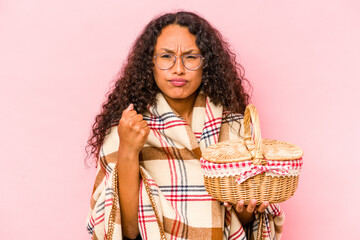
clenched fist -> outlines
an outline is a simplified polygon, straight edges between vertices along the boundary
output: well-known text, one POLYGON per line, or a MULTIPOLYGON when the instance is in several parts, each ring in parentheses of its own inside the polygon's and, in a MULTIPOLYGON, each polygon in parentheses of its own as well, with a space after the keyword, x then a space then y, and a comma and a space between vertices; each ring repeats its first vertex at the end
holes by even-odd
POLYGON ((130 104, 123 112, 118 127, 118 133, 120 140, 120 144, 122 149, 126 149, 126 151, 137 154, 140 152, 146 141, 150 131, 146 121, 144 120, 142 115, 137 113, 133 108, 133 104, 130 104))

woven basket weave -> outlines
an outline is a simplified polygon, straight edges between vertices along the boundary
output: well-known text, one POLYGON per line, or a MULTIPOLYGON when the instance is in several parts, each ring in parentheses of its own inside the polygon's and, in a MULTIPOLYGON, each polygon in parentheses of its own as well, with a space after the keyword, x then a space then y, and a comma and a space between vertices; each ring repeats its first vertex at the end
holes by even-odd
POLYGON ((277 140, 262 139, 258 115, 255 106, 249 104, 246 108, 244 116, 244 126, 245 128, 244 139, 224 141, 213 145, 205 149, 202 154, 201 165, 204 171, 204 181, 206 189, 211 196, 220 201, 235 204, 242 199, 246 206, 251 199, 256 199, 259 205, 264 201, 269 201, 269 203, 280 203, 290 198, 294 194, 298 184, 300 170, 302 165, 302 159, 303 153, 302 149, 295 145, 277 140), (253 125, 254 137, 251 136, 250 121, 253 125))

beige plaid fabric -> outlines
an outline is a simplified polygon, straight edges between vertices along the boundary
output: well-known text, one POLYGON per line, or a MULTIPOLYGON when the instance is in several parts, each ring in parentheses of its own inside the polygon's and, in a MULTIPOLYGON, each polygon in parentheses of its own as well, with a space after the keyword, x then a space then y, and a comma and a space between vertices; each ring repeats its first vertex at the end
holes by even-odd
MULTIPOLYGON (((242 115, 238 114, 227 115, 221 106, 216 106, 202 92, 197 96, 194 107, 191 127, 169 106, 162 94, 158 93, 156 105, 149 107, 147 112, 143 115, 151 130, 147 141, 141 152, 140 165, 147 179, 148 189, 153 200, 152 205, 143 180, 140 184, 139 209, 138 217, 140 234, 143 239, 156 240, 161 239, 159 224, 163 228, 166 239, 253 239, 257 232, 259 220, 257 215, 253 224, 247 230, 242 227, 233 209, 229 211, 207 193, 204 186, 203 175, 200 163, 201 151, 211 145, 223 140, 242 138, 243 133, 242 124, 242 115)), ((101 149, 101 153, 87 220, 87 228, 93 239, 122 239, 119 204, 116 200, 115 181, 115 172, 119 142, 117 131, 117 126, 113 126, 101 149)), ((263 231, 263 239, 280 239, 284 216, 277 205, 270 205, 266 211, 265 220, 265 227, 263 231)))

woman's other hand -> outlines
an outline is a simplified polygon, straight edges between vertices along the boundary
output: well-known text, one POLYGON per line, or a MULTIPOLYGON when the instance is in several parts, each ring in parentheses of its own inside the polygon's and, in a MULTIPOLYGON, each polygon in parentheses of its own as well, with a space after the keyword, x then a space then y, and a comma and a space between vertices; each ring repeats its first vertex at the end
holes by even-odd
POLYGON ((143 116, 134 110, 133 104, 131 104, 122 112, 122 116, 119 122, 118 129, 118 133, 120 140, 117 165, 118 171, 119 198, 121 213, 121 224, 123 235, 128 238, 135 239, 139 235, 138 220, 139 198, 139 187, 140 183, 139 166, 139 154, 146 141, 150 131, 146 121, 143 120, 143 116))
MULTIPOLYGON (((263 202, 260 206, 257 207, 257 201, 256 199, 252 199, 249 204, 248 206, 244 205, 244 201, 240 200, 234 208, 240 221, 243 225, 245 225, 254 220, 254 214, 255 210, 261 213, 265 211, 265 210, 269 205, 268 201, 263 202)), ((233 205, 229 203, 225 202, 224 205, 227 209, 230 209, 233 205)))
POLYGON ((128 151, 134 152, 135 153, 139 153, 146 141, 150 131, 146 121, 144 120, 142 115, 137 113, 133 108, 133 104, 130 104, 123 112, 118 127, 118 133, 120 140, 120 146, 128 151))

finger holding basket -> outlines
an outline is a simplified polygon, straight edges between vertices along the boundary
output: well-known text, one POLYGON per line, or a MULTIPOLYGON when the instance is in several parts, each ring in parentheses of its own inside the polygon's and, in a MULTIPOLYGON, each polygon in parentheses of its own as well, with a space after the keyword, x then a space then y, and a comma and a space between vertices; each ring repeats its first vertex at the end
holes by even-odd
MULTIPOLYGON (((243 200, 239 201, 234 208, 235 211, 241 223, 244 225, 253 221, 254 219, 254 214, 257 212, 261 213, 264 212, 269 205, 269 202, 265 201, 258 206, 257 205, 257 200, 252 198, 248 205, 245 205, 243 200)), ((224 202, 224 205, 229 211, 234 205, 230 203, 224 202)))

